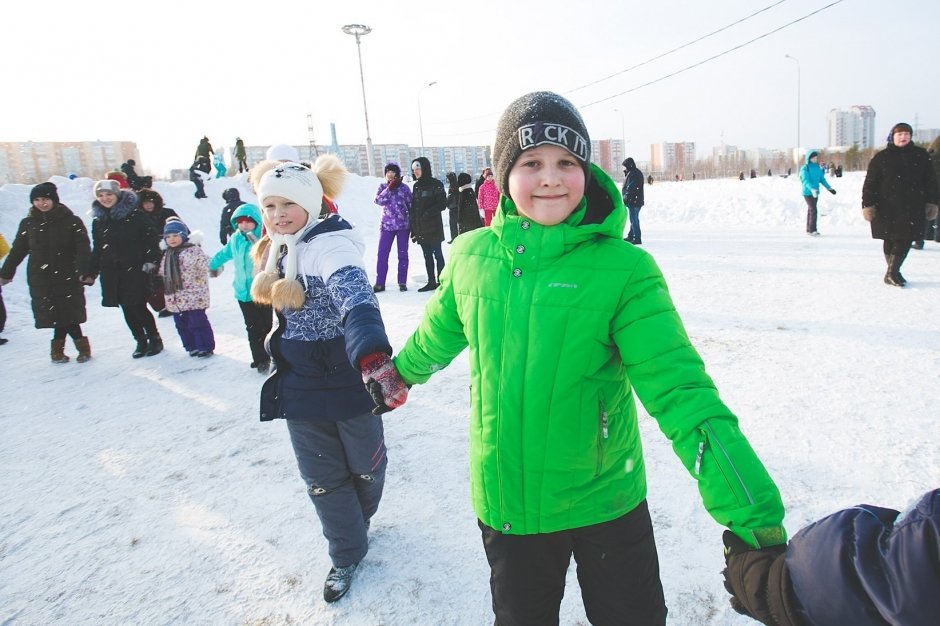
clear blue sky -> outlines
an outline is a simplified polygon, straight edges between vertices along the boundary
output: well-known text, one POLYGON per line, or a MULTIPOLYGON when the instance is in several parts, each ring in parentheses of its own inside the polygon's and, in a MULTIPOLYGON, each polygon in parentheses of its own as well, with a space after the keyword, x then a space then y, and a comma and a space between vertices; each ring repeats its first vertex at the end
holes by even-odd
POLYGON ((849 0, 727 55, 658 83, 591 106, 584 105, 623 92, 706 59, 822 8, 834 0, 787 0, 753 18, 683 50, 583 90, 568 92, 696 39, 769 6, 778 0, 732 0, 625 3, 613 0, 444 3, 440 2, 310 2, 287 0, 267 4, 237 0, 221 3, 169 1, 91 2, 21 2, 5 5, 5 31, 0 40, 1 70, 7 86, 0 124, 0 140, 131 140, 139 143, 144 168, 161 172, 188 166, 199 137, 206 133, 216 146, 231 146, 239 135, 250 145, 307 142, 307 112, 312 114, 318 143, 329 143, 329 122, 337 123, 339 143, 364 142, 365 132, 355 40, 341 31, 343 23, 366 23, 374 29, 361 43, 372 141, 419 145, 418 94, 425 83, 439 82, 421 93, 425 145, 490 144, 498 115, 508 102, 529 90, 548 89, 566 93, 582 110, 593 138, 620 138, 622 117, 628 152, 648 160, 650 142, 694 140, 700 157, 722 141, 743 147, 791 148, 796 142, 797 65, 786 54, 800 59, 803 146, 825 145, 827 111, 864 103, 876 108, 879 137, 899 119, 940 128, 940 80, 934 30, 940 22, 940 2, 901 0, 891 3, 849 0))

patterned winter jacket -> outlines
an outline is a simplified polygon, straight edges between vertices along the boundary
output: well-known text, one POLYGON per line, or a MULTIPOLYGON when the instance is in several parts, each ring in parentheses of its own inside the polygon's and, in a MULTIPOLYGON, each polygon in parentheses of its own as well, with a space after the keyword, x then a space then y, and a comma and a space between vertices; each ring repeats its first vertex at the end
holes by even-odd
MULTIPOLYGON (((358 232, 338 214, 318 222, 299 238, 297 254, 298 280, 304 285, 306 299, 303 307, 297 311, 277 312, 277 326, 269 339, 268 349, 277 368, 263 385, 261 396, 261 421, 278 418, 335 421, 363 415, 376 406, 363 384, 358 364, 363 357, 379 352, 392 353, 373 290, 363 264, 364 243, 358 232)), ((283 257, 279 263, 279 272, 283 275, 283 257)))
POLYGON ((708 513, 752 546, 780 544, 787 539, 782 524, 784 511, 777 487, 739 429, 737 419, 722 402, 671 301, 663 276, 649 253, 622 240, 626 212, 618 187, 602 169, 592 165, 593 178, 579 207, 564 223, 546 227, 520 215, 511 199, 504 196, 491 226, 458 236, 438 287, 427 304, 424 319, 394 360, 405 383, 422 383, 470 346, 470 477, 474 512, 484 524, 508 534, 546 533, 598 524, 627 514, 646 498, 646 480, 634 394, 642 401, 697 484, 708 513))
MULTIPOLYGON (((210 295, 208 278, 209 258, 198 244, 192 244, 182 249, 178 255, 183 288, 175 293, 165 293, 166 309, 174 313, 195 310, 208 309, 210 304, 210 295)), ((166 252, 159 265, 159 273, 161 277, 165 277, 166 252)))
POLYGON ((374 202, 383 208, 383 212, 380 227, 382 231, 392 231, 407 230, 409 226, 409 214, 412 204, 412 190, 406 185, 401 183, 394 189, 388 189, 388 182, 383 182, 379 187, 374 202))
POLYGON ((500 195, 494 180, 487 180, 480 186, 478 194, 478 204, 481 210, 488 211, 495 211, 498 207, 500 195))
POLYGON ((252 233, 256 241, 261 237, 262 227, 261 217, 259 209, 254 204, 243 204, 233 211, 230 221, 234 233, 228 241, 212 258, 209 265, 209 270, 215 271, 229 261, 233 261, 234 269, 233 285, 235 298, 241 302, 251 302, 250 288, 256 271, 250 253, 253 243, 246 234, 238 230, 236 222, 237 218, 243 216, 249 217, 255 222, 256 226, 252 233))

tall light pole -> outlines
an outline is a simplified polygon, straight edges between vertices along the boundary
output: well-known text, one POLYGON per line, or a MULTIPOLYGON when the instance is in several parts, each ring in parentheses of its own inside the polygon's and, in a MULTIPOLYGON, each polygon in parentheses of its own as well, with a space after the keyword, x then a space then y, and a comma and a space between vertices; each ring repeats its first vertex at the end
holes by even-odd
POLYGON ((798 151, 800 147, 800 106, 801 100, 800 96, 801 80, 801 73, 799 60, 786 53, 785 57, 796 62, 798 71, 797 92, 797 141, 796 150, 798 151))
POLYGON ((421 95, 424 90, 428 88, 437 84, 437 81, 431 81, 425 85, 419 90, 418 95, 418 107, 419 125, 419 129, 421 142, 422 154, 425 148, 423 132, 422 114, 421 105, 421 95))
POLYGON ((368 26, 360 24, 348 24, 341 27, 344 33, 354 36, 356 41, 358 56, 363 100, 366 130, 367 135, 366 142, 367 152, 368 172, 369 176, 375 176, 375 170, 373 160, 373 149, 368 118, 361 53, 361 37, 370 33, 372 29, 368 26))

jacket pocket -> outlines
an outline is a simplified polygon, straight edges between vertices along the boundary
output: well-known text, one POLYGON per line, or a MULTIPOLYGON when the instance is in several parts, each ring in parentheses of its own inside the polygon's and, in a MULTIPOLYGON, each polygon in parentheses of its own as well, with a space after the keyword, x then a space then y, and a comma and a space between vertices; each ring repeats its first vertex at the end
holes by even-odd
POLYGON ((730 491, 741 506, 750 506, 756 502, 749 491, 739 470, 735 465, 726 447, 707 421, 698 429, 699 433, 698 449, 694 469, 696 477, 702 475, 703 464, 713 462, 718 471, 724 479, 730 491))

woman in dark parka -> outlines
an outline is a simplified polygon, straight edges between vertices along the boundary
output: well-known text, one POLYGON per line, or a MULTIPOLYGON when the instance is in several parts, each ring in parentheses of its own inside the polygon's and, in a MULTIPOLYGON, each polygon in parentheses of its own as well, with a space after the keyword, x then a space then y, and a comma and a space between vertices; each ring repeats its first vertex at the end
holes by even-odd
POLYGON ((79 277, 86 272, 90 253, 88 233, 84 223, 69 208, 59 202, 56 186, 50 182, 37 184, 30 192, 31 207, 27 217, 21 221, 9 255, 0 270, 0 282, 6 284, 13 279, 18 266, 28 254, 27 276, 36 328, 54 328, 50 357, 54 363, 64 363, 70 360, 64 353, 66 335, 71 336, 79 353, 76 361, 85 362, 91 358, 90 344, 79 326, 87 320, 83 285, 79 277))
POLYGON ((439 275, 445 265, 441 245, 445 238, 442 214, 447 205, 447 199, 443 184, 433 177, 429 160, 425 157, 418 157, 412 161, 412 170, 415 180, 412 190, 413 194, 412 208, 410 213, 411 239, 421 246, 424 256, 428 278, 428 283, 417 291, 432 291, 437 288, 439 275), (435 260, 438 265, 435 272, 435 260))
POLYGON ((458 206, 457 219, 458 233, 462 234, 469 231, 483 227, 483 222, 478 205, 476 193, 474 192, 472 178, 469 173, 460 173, 457 178, 458 188, 458 206))
MULTIPOLYGON (((179 216, 174 210, 165 206, 162 196, 158 192, 151 189, 143 189, 137 193, 138 199, 138 208, 149 220, 156 238, 152 245, 159 245, 162 233, 168 219, 179 216)), ((169 317, 173 314, 166 309, 164 290, 164 282, 155 271, 148 273, 148 286, 147 301, 153 310, 158 313, 159 317, 169 317)))
POLYGON ((101 276, 102 305, 106 307, 121 307, 125 321, 137 343, 132 357, 154 356, 163 350, 163 344, 152 315, 147 308, 148 272, 154 269, 161 256, 158 243, 161 237, 156 234, 149 218, 136 208, 138 198, 133 192, 119 189, 115 181, 101 180, 94 185, 95 200, 92 205, 92 235, 93 245, 89 270, 85 278, 86 284, 93 284, 96 277, 101 276))
POLYGON ((924 219, 933 219, 937 214, 937 206, 940 202, 940 192, 930 157, 926 150, 913 144, 911 140, 912 127, 905 123, 898 123, 891 130, 886 148, 875 155, 869 164, 862 190, 863 217, 871 223, 872 238, 884 240, 883 249, 888 268, 884 280, 886 284, 902 287, 907 283, 900 273, 900 269, 914 241, 922 239, 924 219))

